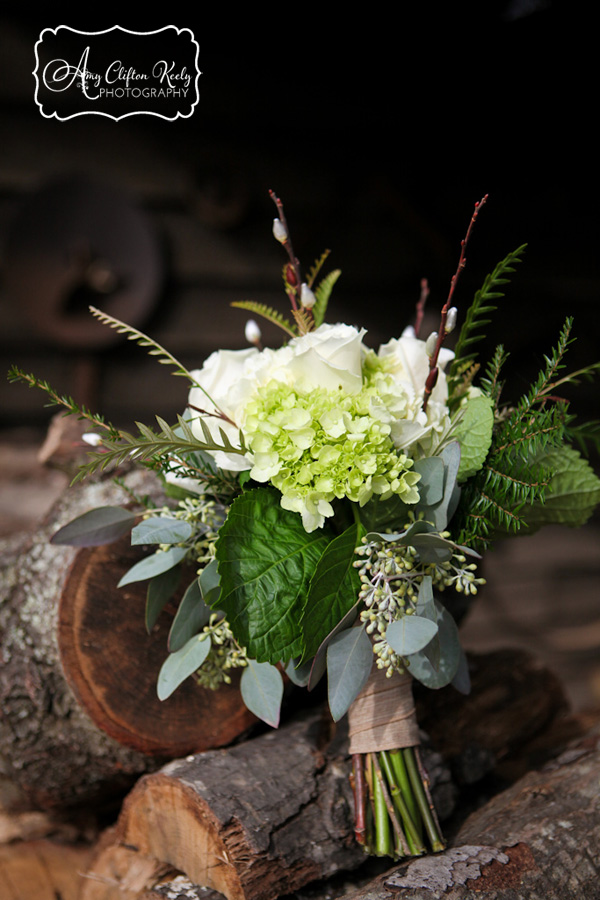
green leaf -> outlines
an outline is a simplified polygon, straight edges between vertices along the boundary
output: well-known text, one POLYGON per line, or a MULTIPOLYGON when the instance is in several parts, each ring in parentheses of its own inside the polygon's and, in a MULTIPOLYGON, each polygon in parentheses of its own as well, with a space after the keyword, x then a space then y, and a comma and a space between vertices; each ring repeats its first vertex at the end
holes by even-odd
POLYGON ((429 505, 419 502, 416 507, 416 511, 424 514, 428 521, 432 522, 438 532, 444 531, 456 508, 460 494, 460 489, 455 485, 460 464, 461 452, 459 443, 455 441, 445 446, 438 457, 444 462, 444 478, 442 499, 437 503, 429 505))
POLYGON ((98 546, 109 543, 130 532, 134 525, 136 517, 130 512, 119 507, 106 506, 94 509, 79 516, 57 531, 50 540, 51 545, 68 545, 78 547, 98 546))
POLYGON ((457 671, 451 683, 454 688, 459 692, 465 695, 469 695, 471 688, 471 683, 468 662, 464 650, 460 646, 460 657, 457 671))
POLYGON ((308 683, 308 690, 312 691, 325 673, 327 668, 327 649, 332 639, 339 633, 351 627, 355 622, 358 615, 358 608, 361 602, 357 600, 354 605, 323 640, 312 662, 308 683))
POLYGON ((194 673, 203 663, 210 652, 211 644, 209 635, 197 635, 190 639, 180 650, 169 655, 163 664, 159 673, 157 684, 157 695, 160 700, 166 700, 184 680, 194 673))
POLYGON ((494 404, 490 397, 482 395, 469 400, 462 411, 462 415, 456 427, 455 435, 460 445, 461 451, 460 465, 458 471, 457 479, 460 483, 471 477, 482 467, 491 446, 494 421, 494 404))
POLYGON ((170 652, 175 652, 182 648, 192 636, 199 634, 210 619, 211 611, 203 600, 198 579, 196 578, 188 587, 181 601, 170 630, 168 641, 168 648, 170 652))
POLYGON ((552 473, 546 490, 544 503, 535 503, 519 511, 524 520, 522 529, 531 532, 547 524, 560 524, 576 527, 585 524, 600 501, 600 481, 587 461, 581 457, 580 453, 568 445, 537 455, 536 463, 552 473))
POLYGON ((368 681, 373 661, 373 654, 371 642, 362 627, 349 629, 335 636, 327 649, 328 697, 331 714, 334 721, 338 721, 346 712, 368 681))
POLYGON ((280 494, 265 487, 245 492, 232 503, 228 517, 220 530, 216 546, 216 555, 221 583, 220 609, 224 610, 233 632, 250 657, 258 661, 275 663, 302 654, 303 646, 298 625, 312 575, 330 539, 328 532, 320 530, 308 534, 304 529, 300 516, 280 507, 280 494))
POLYGON ((145 558, 130 568, 120 580, 117 587, 122 587, 128 584, 152 578, 165 572, 172 568, 182 561, 188 552, 186 548, 174 547, 166 551, 158 551, 150 556, 145 558))
POLYGON ((327 274, 320 282, 315 291, 316 302, 313 308, 313 315, 316 328, 323 323, 326 313, 328 302, 333 288, 341 274, 341 270, 337 269, 327 274))
POLYGON ((386 630, 386 640, 395 653, 404 657, 422 650, 432 639, 438 631, 438 626, 431 620, 414 615, 404 615, 399 619, 392 622, 386 630))
POLYGON ((432 576, 424 576, 421 581, 419 588, 417 602, 415 607, 417 614, 429 620, 436 625, 436 633, 430 642, 422 650, 436 672, 439 668, 440 654, 441 650, 440 646, 439 631, 439 605, 435 602, 432 585, 432 576))
POLYGON ((294 685, 301 687, 307 687, 309 683, 311 671, 312 671, 313 661, 312 659, 301 665, 298 657, 289 661, 285 668, 285 672, 294 685))
POLYGON ((445 468, 443 459, 440 457, 430 457, 418 460, 414 463, 413 470, 421 475, 421 479, 418 483, 419 497, 419 503, 426 507, 435 505, 441 501, 443 497, 445 468))
POLYGON ((248 660, 248 665, 244 668, 240 683, 240 688, 243 701, 249 710, 260 719, 276 729, 279 723, 281 701, 283 694, 283 679, 277 668, 269 663, 258 663, 253 660, 248 660))
POLYGON ((452 682, 457 673, 461 659, 461 649, 456 625, 451 615, 440 603, 436 602, 438 613, 440 652, 439 668, 435 669, 428 657, 425 649, 412 655, 408 658, 409 664, 409 670, 412 676, 429 688, 437 689, 443 687, 452 682))
POLYGON ((217 560, 214 559, 201 570, 199 578, 199 584, 203 599, 208 606, 214 607, 218 601, 220 594, 220 577, 218 573, 217 560))
POLYGON ((170 517, 161 516, 144 520, 133 529, 131 539, 132 545, 155 544, 175 544, 186 541, 192 533, 191 523, 170 517))
POLYGON ((320 559, 311 581, 307 599, 302 615, 300 625, 303 633, 304 647, 303 659, 311 658, 315 655, 323 640, 354 605, 360 589, 360 581, 357 569, 353 565, 357 558, 355 553, 364 532, 362 525, 354 523, 328 545, 320 559))
POLYGON ((156 623, 161 612, 177 589, 181 575, 181 566, 176 566, 152 578, 148 585, 146 601, 145 618, 146 628, 149 634, 156 623))

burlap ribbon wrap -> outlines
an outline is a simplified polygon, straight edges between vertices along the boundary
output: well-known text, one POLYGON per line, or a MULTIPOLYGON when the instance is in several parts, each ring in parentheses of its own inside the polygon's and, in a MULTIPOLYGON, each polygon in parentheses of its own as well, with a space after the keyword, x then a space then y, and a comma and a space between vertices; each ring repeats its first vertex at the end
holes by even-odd
POLYGON ((387 678, 385 671, 374 666, 366 686, 353 703, 348 712, 349 720, 350 754, 359 754, 415 746, 420 743, 412 691, 412 678, 409 674, 399 675, 395 673, 391 678, 387 678))

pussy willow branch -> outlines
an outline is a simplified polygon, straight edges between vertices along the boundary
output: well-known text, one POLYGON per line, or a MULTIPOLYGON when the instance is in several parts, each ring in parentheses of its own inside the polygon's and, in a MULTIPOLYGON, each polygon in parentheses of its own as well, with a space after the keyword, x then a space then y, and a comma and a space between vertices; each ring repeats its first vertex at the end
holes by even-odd
POLYGON ((426 304, 430 291, 428 281, 426 278, 422 278, 420 284, 420 295, 419 300, 416 306, 415 325, 414 324, 415 337, 419 339, 420 330, 424 314, 426 304))
POLYGON ((487 193, 475 206, 465 237, 461 242, 461 251, 457 268, 455 273, 452 277, 448 297, 441 311, 441 316, 436 345, 430 360, 430 371, 426 382, 422 407, 425 412, 429 399, 437 381, 438 375, 438 360, 440 351, 446 336, 445 329, 447 314, 452 305, 452 301, 459 276, 466 264, 465 252, 473 228, 480 210, 485 204, 488 198, 487 193))
MULTIPOLYGON (((299 259, 295 255, 292 244, 289 229, 285 215, 282 201, 277 196, 274 191, 269 190, 269 194, 277 208, 279 218, 285 229, 287 237, 283 244, 289 257, 292 268, 293 268, 296 280, 295 294, 298 295, 302 285, 299 259)), ((293 291, 288 294, 293 309, 298 311, 298 306, 293 291)))

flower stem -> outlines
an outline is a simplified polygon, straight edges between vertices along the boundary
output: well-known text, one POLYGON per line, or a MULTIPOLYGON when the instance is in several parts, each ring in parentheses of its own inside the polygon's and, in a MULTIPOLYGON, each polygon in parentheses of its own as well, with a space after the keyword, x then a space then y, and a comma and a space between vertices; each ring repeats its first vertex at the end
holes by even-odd
POLYGON ((445 844, 439 833, 439 826, 436 821, 431 800, 426 794, 426 783, 424 784, 413 747, 403 748, 402 753, 407 769, 409 778, 414 794, 433 852, 438 852, 444 849, 445 844))
MULTIPOLYGON (((386 751, 381 751, 380 756, 381 764, 385 772, 393 802, 402 819, 408 850, 410 855, 419 855, 425 852, 425 848, 419 835, 416 823, 417 819, 413 818, 410 813, 402 791, 396 781, 389 757, 386 751)), ((412 795, 409 791, 409 794, 412 801, 412 795)))
POLYGON ((377 776, 375 754, 368 754, 371 771, 371 776, 373 787, 373 797, 375 817, 375 854, 379 856, 387 856, 392 855, 391 850, 388 810, 386 804, 381 781, 377 776))

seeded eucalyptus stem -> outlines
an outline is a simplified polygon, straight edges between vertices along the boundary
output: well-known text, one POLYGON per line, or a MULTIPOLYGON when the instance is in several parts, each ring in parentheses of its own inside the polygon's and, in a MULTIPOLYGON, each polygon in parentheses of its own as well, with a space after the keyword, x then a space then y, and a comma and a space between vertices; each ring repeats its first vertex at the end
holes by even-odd
POLYGON ((445 845, 429 792, 427 774, 422 766, 417 748, 410 747, 392 751, 384 751, 353 755, 353 774, 352 779, 355 802, 355 837, 369 855, 389 856, 395 859, 425 854, 429 847, 434 853, 443 850, 445 845))

